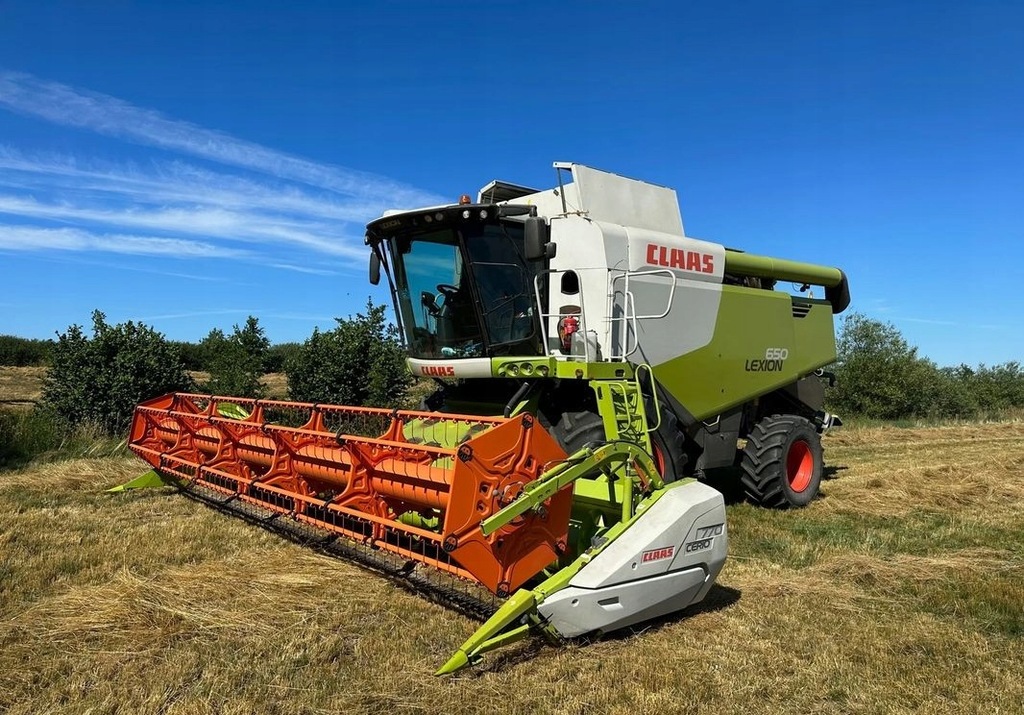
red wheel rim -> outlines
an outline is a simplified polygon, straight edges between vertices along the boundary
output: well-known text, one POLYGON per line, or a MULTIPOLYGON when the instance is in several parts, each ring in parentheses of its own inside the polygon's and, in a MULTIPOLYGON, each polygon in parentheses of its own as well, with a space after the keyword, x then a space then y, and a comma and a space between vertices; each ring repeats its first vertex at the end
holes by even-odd
MULTIPOLYGON (((659 446, 651 439, 651 455, 657 472, 664 480, 665 476, 665 458, 663 453, 659 446)), ((634 462, 634 467, 638 473, 643 473, 642 472, 639 462, 634 462)))
POLYGON ((656 444, 652 438, 651 442, 653 457, 656 468, 660 476, 665 477, 665 460, 664 455, 657 443, 656 444))
POLYGON ((809 445, 806 441, 798 440, 791 445, 786 460, 786 472, 789 485, 794 492, 802 492, 810 485, 814 467, 813 455, 809 445))

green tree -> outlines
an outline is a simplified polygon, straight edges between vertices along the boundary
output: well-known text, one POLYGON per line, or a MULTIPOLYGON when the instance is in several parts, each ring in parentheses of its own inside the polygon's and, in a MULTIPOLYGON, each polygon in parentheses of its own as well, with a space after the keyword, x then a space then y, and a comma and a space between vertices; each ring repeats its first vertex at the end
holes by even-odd
POLYGON ((362 405, 392 407, 401 405, 411 380, 405 362, 405 352, 399 340, 397 329, 385 320, 385 305, 376 306, 368 299, 366 312, 347 319, 337 319, 338 326, 324 333, 316 329, 286 367, 291 397, 296 400, 358 406, 362 405))
POLYGON ((67 425, 94 423, 106 432, 121 432, 127 428, 135 406, 140 402, 170 392, 192 389, 194 385, 183 365, 179 351, 160 333, 145 325, 131 322, 110 326, 99 310, 93 312, 93 336, 89 338, 78 325, 71 325, 58 339, 51 352, 51 366, 44 381, 42 404, 67 425))
POLYGON ((53 340, 28 339, 9 335, 0 335, 0 365, 9 366, 36 366, 46 364, 49 358, 49 354, 53 346, 53 340))
POLYGON ((218 356, 226 349, 227 338, 223 331, 218 328, 214 328, 198 343, 195 356, 202 371, 211 372, 214 364, 218 356))
POLYGON ((955 368, 949 369, 948 373, 968 396, 971 402, 979 412, 991 415, 1013 409, 1024 407, 1024 370, 1018 362, 1013 361, 993 366, 978 365, 975 369, 963 364, 955 368))
POLYGON ((233 326, 233 333, 228 337, 218 329, 212 330, 200 345, 201 351, 208 356, 209 381, 202 387, 205 391, 219 395, 258 398, 264 395, 264 388, 260 381, 265 372, 265 363, 270 346, 269 341, 255 316, 249 316, 243 327, 233 326))
POLYGON ((837 362, 835 371, 839 382, 829 398, 835 412, 884 419, 894 419, 930 415, 953 416, 958 406, 955 400, 949 401, 950 379, 931 361, 918 355, 917 348, 910 345, 893 325, 868 318, 859 314, 851 314, 843 323, 837 337, 837 362))
POLYGON ((278 373, 285 372, 287 366, 290 362, 302 349, 302 344, 293 342, 272 345, 268 351, 265 368, 267 373, 278 373))
POLYGON ((199 344, 182 341, 176 341, 172 343, 179 351, 186 369, 192 371, 201 371, 207 369, 207 365, 204 364, 204 354, 199 344))

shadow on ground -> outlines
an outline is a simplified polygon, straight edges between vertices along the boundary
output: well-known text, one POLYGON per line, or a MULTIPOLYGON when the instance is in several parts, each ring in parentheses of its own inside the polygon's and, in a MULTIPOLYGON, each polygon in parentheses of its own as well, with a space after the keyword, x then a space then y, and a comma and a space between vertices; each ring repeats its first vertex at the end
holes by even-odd
MULTIPOLYGON (((635 626, 626 628, 600 636, 600 640, 622 640, 641 634, 659 630, 664 627, 685 619, 704 613, 712 613, 724 610, 738 602, 743 594, 740 590, 727 586, 715 583, 703 600, 682 610, 671 613, 642 623, 635 626)), ((589 639, 581 639, 580 643, 587 643, 598 639, 591 636, 589 639)))
MULTIPOLYGON (((737 603, 741 597, 741 591, 731 587, 714 584, 703 601, 685 609, 629 627, 606 634, 601 634, 568 639, 568 643, 584 649, 588 646, 599 641, 621 641, 658 631, 677 622, 704 613, 711 613, 723 610, 737 603)), ((542 636, 536 635, 520 648, 488 654, 485 668, 473 669, 474 676, 499 671, 531 661, 540 656, 551 646, 542 636)))
MULTIPOLYGON (((723 494, 726 505, 733 505, 743 503, 747 500, 741 480, 742 472, 738 467, 728 467, 707 471, 704 475, 702 481, 723 494)), ((844 465, 827 465, 823 467, 822 481, 828 481, 839 478, 841 472, 849 468, 844 465)))
POLYGON ((823 480, 830 480, 838 478, 840 472, 850 469, 845 465, 826 465, 823 470, 822 477, 823 480))

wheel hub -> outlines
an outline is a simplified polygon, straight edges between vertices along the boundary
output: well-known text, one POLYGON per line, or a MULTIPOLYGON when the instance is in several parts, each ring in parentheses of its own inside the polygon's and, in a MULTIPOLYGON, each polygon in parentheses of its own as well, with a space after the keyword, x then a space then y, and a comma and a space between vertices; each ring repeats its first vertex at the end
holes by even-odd
POLYGON ((808 443, 802 440, 796 440, 790 447, 786 460, 786 475, 790 488, 796 493, 802 492, 810 485, 814 466, 813 454, 808 443))

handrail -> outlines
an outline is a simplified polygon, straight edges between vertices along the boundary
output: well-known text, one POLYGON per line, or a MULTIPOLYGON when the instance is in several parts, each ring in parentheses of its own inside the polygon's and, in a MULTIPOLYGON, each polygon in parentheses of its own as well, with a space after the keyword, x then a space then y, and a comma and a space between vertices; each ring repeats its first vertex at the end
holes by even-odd
POLYGON ((609 326, 617 321, 621 321, 625 330, 621 343, 623 347, 621 355, 612 355, 613 359, 617 357, 625 359, 632 355, 639 347, 639 320, 646 320, 661 319, 668 315, 673 305, 676 286, 676 276, 670 269, 653 269, 655 270, 626 271, 611 277, 609 295, 614 304, 615 284, 619 281, 623 281, 623 304, 624 316, 616 318, 611 315, 613 305, 609 305, 609 315, 608 320, 609 326), (636 277, 653 276, 662 275, 669 277, 669 292, 665 309, 661 313, 646 315, 637 315, 634 295, 630 287, 630 279, 636 277), (633 343, 630 348, 629 335, 632 331, 633 343))

